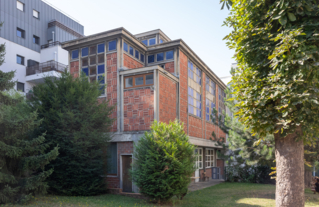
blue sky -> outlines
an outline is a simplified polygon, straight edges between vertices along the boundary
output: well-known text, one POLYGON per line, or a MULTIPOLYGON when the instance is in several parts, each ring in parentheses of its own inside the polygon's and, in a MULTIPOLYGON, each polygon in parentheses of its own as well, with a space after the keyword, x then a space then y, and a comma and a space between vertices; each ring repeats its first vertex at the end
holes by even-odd
POLYGON ((154 0, 45 0, 78 20, 85 28, 85 35, 89 35, 120 27, 124 27, 133 34, 136 34, 156 29, 160 29, 173 40, 182 38, 202 60, 220 77, 228 76, 229 74, 231 63, 235 62, 233 58, 234 51, 228 49, 225 41, 221 40, 232 30, 230 28, 222 27, 223 21, 229 15, 229 10, 220 10, 220 5, 218 0, 163 0, 158 1, 154 0))

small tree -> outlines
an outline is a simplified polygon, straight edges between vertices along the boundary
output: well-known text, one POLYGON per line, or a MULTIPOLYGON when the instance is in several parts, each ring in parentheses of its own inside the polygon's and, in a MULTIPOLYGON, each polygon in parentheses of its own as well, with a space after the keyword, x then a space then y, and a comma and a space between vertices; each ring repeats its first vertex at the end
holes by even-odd
POLYGON ((106 190, 103 176, 106 172, 105 165, 106 159, 103 152, 106 148, 107 142, 110 137, 109 133, 111 125, 113 121, 110 117, 113 107, 109 106, 108 101, 99 99, 100 93, 100 86, 98 82, 89 83, 87 77, 75 78, 68 73, 62 73, 61 78, 52 80, 46 77, 44 84, 33 87, 34 95, 30 104, 38 111, 40 119, 44 119, 41 125, 40 133, 47 132, 47 142, 52 146, 59 145, 60 149, 60 154, 56 160, 48 166, 53 167, 54 171, 48 182, 51 190, 57 194, 72 195, 93 195, 101 193, 106 190))
POLYGON ((25 101, 24 97, 12 89, 16 83, 11 81, 14 76, 14 71, 6 73, 0 70, 0 204, 7 203, 23 203, 29 201, 34 194, 45 194, 48 186, 45 180, 53 171, 52 167, 44 170, 45 165, 56 158, 58 154, 58 149, 56 145, 46 152, 48 145, 44 144, 45 138, 45 133, 42 133, 37 136, 32 136, 32 131, 38 128, 42 121, 37 119, 37 115, 36 110, 32 112, 25 101))
POLYGON ((189 143, 188 137, 183 130, 183 126, 178 121, 170 122, 169 124, 163 123, 159 123, 155 121, 152 126, 150 132, 145 132, 144 137, 142 137, 135 149, 134 156, 132 176, 133 180, 140 189, 141 193, 149 197, 159 203, 164 201, 164 202, 175 196, 181 199, 187 192, 191 176, 194 171, 194 146, 189 143))

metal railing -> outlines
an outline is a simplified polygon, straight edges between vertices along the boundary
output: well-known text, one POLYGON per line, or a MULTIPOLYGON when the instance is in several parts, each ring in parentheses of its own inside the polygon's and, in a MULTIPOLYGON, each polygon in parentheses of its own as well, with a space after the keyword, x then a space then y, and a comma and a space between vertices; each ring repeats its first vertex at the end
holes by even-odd
POLYGON ((58 45, 60 45, 62 44, 58 41, 54 41, 56 42, 52 42, 44 45, 41 45, 41 49, 43 49, 51 47, 58 45))
POLYGON ((32 75, 40 73, 48 72, 51 71, 64 72, 64 70, 69 66, 60 63, 53 60, 52 61, 48 61, 43 63, 37 64, 39 65, 31 66, 26 68, 26 76, 32 75))

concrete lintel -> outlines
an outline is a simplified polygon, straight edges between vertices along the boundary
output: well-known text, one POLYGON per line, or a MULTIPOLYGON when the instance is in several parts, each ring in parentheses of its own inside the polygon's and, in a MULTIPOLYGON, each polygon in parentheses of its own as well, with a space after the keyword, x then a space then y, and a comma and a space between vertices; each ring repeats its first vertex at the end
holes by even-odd
POLYGON ((131 141, 135 142, 139 140, 144 134, 144 132, 138 132, 134 133, 117 133, 112 135, 112 140, 111 138, 110 142, 126 142, 131 141))
POLYGON ((61 77, 61 73, 60 73, 56 71, 49 71, 47 72, 39 73, 27 76, 26 77, 26 81, 29 82, 36 84, 44 83, 45 78, 51 78, 53 80, 55 78, 59 78, 61 77))
POLYGON ((222 148, 222 146, 218 146, 216 141, 207 140, 207 139, 193 137, 189 136, 189 142, 194 145, 198 146, 207 147, 218 148, 222 148))

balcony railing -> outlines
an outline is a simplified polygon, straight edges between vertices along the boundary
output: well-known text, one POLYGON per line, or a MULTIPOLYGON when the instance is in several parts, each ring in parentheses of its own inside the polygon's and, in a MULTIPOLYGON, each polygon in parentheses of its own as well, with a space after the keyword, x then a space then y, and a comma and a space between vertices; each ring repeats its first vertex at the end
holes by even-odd
POLYGON ((48 61, 34 66, 28 67, 26 69, 26 74, 27 76, 51 71, 64 72, 64 71, 68 66, 52 60, 53 61, 48 61))
POLYGON ((58 41, 54 41, 56 42, 52 42, 44 45, 41 45, 41 49, 43 49, 51 47, 58 45, 60 45, 62 44, 58 41))

